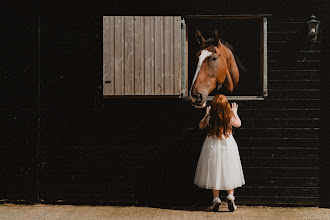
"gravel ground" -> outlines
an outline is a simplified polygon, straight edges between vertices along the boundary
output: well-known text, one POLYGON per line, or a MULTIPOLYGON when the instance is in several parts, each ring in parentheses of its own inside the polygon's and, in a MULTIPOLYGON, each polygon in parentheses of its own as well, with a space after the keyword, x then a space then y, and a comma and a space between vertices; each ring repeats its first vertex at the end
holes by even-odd
POLYGON ((117 219, 123 220, 130 219, 139 219, 143 220, 154 219, 174 220, 213 219, 249 219, 254 220, 261 219, 263 220, 274 219, 278 220, 283 219, 287 219, 291 220, 296 219, 330 219, 330 209, 314 207, 277 207, 255 206, 238 206, 238 209, 234 212, 229 212, 227 208, 227 204, 225 203, 220 205, 219 212, 209 212, 205 211, 205 207, 196 207, 185 209, 168 209, 148 207, 124 206, 96 206, 60 205, 47 205, 43 204, 33 205, 24 205, 4 204, 0 205, 0 220, 47 220, 79 220, 90 219, 88 220, 117 219))

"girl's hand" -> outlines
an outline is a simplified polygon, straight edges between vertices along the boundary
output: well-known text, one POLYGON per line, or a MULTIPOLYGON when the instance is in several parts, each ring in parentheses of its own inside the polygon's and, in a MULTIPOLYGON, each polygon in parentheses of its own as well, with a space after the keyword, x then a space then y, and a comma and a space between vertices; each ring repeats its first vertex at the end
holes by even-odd
POLYGON ((206 108, 206 114, 204 115, 209 115, 211 107, 212 106, 210 106, 206 108))
POLYGON ((238 108, 238 104, 234 102, 231 104, 231 110, 235 113, 237 113, 238 108))

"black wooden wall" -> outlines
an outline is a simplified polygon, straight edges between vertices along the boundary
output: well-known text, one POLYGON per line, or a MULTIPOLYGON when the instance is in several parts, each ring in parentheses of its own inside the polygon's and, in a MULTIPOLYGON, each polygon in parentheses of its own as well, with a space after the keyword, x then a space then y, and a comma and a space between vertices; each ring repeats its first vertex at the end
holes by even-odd
POLYGON ((7 16, 0 21, 1 28, 0 39, 1 56, 0 61, 0 124, 0 161, 1 191, 0 195, 1 199, 7 199, 14 200, 18 202, 31 202, 36 201, 37 195, 37 165, 38 163, 36 154, 37 150, 37 136, 38 116, 37 111, 38 107, 37 102, 38 93, 36 61, 37 51, 37 40, 36 29, 37 25, 36 21, 32 16, 28 17, 21 17, 7 16))
MULTIPOLYGON (((1 108, 1 178, 1 201, 20 201, 54 203, 112 203, 166 206, 176 206, 209 203, 212 192, 197 187, 193 183, 194 174, 202 143, 205 135, 198 127, 198 123, 204 112, 193 107, 182 99, 169 98, 153 99, 132 98, 120 99, 103 99, 102 91, 102 16, 53 17, 44 15, 39 20, 34 17, 27 19, 10 18, 1 24, 9 31, 1 33, 3 46, 1 61, 1 87, 2 91, 1 108), (38 21, 40 25, 40 42, 38 38, 38 21), (38 58, 38 41, 40 45, 40 62, 38 58)), ((283 14, 271 11, 278 3, 264 4, 264 11, 257 9, 254 13, 274 13, 268 21, 268 81, 269 95, 265 100, 251 101, 237 101, 243 127, 234 130, 239 147, 246 183, 244 187, 236 189, 237 204, 292 205, 320 205, 320 188, 329 177, 319 173, 325 163, 320 160, 320 79, 323 73, 324 55, 324 31, 319 37, 312 52, 306 33, 307 21, 312 13, 322 17, 315 7, 307 7, 299 13, 286 13, 294 10, 292 4, 283 14)), ((216 13, 206 9, 199 13, 216 13)), ((182 14, 194 13, 195 9, 182 14)), ((330 198, 325 196, 323 202, 330 198)))

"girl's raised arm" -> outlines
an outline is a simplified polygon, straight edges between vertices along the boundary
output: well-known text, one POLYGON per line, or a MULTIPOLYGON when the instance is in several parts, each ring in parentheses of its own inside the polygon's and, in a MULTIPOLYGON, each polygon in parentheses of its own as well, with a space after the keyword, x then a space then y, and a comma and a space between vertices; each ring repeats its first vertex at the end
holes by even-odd
POLYGON ((240 127, 241 125, 241 121, 237 113, 238 105, 238 103, 237 105, 234 101, 231 105, 231 109, 233 114, 233 116, 231 120, 232 121, 232 125, 235 127, 240 127))
POLYGON ((209 118, 210 118, 209 114, 211 107, 210 105, 209 107, 207 107, 205 116, 204 116, 202 120, 200 121, 199 126, 200 129, 204 129, 207 125, 209 122, 209 118))

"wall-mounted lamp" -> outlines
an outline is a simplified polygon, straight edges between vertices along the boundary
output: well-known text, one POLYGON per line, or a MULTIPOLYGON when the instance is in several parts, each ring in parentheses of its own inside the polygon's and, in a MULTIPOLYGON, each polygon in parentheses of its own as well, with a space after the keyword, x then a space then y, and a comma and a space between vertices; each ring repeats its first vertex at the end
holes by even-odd
POLYGON ((317 21, 315 16, 313 14, 310 18, 312 19, 307 22, 308 26, 308 35, 312 37, 312 40, 311 38, 312 43, 315 43, 317 39, 318 32, 319 26, 320 21, 317 21))

